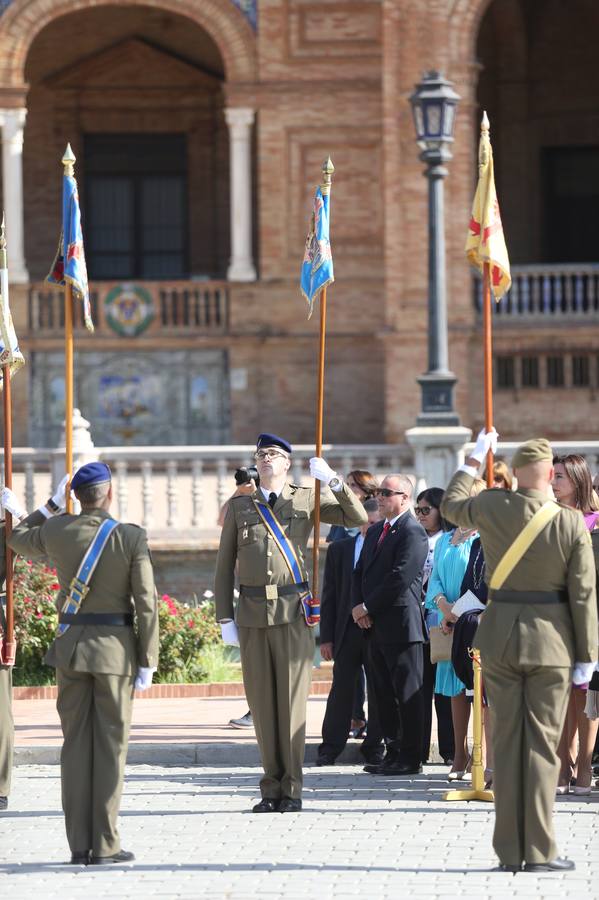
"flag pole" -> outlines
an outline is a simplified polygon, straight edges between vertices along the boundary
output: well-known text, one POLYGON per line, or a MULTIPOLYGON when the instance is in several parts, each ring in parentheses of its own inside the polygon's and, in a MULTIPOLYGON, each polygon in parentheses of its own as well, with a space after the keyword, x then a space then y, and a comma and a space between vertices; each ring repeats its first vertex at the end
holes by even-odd
MULTIPOLYGON (((322 454, 323 424, 325 360, 327 288, 325 286, 320 293, 320 323, 318 377, 317 390, 315 455, 319 458, 322 454)), ((315 478, 314 536, 313 541, 313 575, 312 594, 315 599, 319 596, 319 556, 320 534, 320 481, 315 478)), ((323 195, 330 195, 334 167, 329 156, 322 166, 323 179, 321 185, 321 191, 323 195)))
MULTIPOLYGON (((6 665, 14 665, 16 649, 14 638, 13 558, 13 552, 8 542, 12 532, 12 514, 6 509, 5 514, 5 520, 6 604, 6 632, 2 657, 2 662, 6 665)), ((4 436, 4 483, 7 488, 12 489, 12 412, 10 363, 2 365, 3 395, 4 436)), ((2 301, 7 311, 9 307, 8 295, 7 246, 5 236, 5 223, 3 214, 0 229, 0 261, 2 301)))
MULTIPOLYGON (((492 301, 490 283, 490 262, 485 262, 483 268, 483 341, 484 363, 484 397, 485 431, 490 432, 493 427, 493 370, 492 347, 492 301)), ((492 488, 494 480, 493 473, 493 451, 489 448, 486 459, 486 480, 488 488, 492 488)))
MULTIPOLYGON (((72 476, 73 472, 73 380, 73 299, 71 283, 65 278, 64 310, 65 332, 65 471, 72 476)), ((74 164, 76 159, 69 142, 62 160, 64 170, 63 177, 74 177, 74 164)), ((65 488, 66 513, 72 512, 72 505, 69 482, 65 488)), ((64 266, 66 271, 67 236, 63 233, 64 266)))

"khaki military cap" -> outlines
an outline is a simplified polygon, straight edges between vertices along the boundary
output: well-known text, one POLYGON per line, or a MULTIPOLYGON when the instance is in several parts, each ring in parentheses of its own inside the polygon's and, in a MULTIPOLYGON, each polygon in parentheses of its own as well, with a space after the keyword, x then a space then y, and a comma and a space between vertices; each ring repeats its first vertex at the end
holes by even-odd
POLYGON ((548 441, 543 438, 538 438, 527 441, 519 446, 516 450, 512 458, 511 464, 513 469, 520 468, 535 463, 543 461, 553 462, 553 451, 548 441))

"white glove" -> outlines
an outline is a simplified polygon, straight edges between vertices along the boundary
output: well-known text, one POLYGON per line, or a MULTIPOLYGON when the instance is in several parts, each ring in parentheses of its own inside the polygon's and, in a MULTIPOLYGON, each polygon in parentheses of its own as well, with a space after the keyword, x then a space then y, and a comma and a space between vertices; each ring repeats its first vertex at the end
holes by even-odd
POLYGON ((477 460, 480 464, 486 457, 490 448, 495 455, 497 449, 498 435, 494 427, 489 433, 482 429, 479 434, 474 449, 470 452, 469 457, 477 460))
POLYGON ((587 683, 590 681, 595 669, 595 662, 575 662, 573 670, 572 679, 573 684, 578 685, 587 683))
POLYGON ((221 634, 224 645, 239 646, 239 637, 237 627, 235 622, 232 620, 228 622, 221 623, 221 634))
POLYGON ((11 489, 4 487, 1 494, 0 500, 2 507, 12 515, 16 519, 21 519, 27 516, 27 512, 21 508, 18 500, 15 494, 11 489))
POLYGON ((66 486, 70 479, 70 475, 66 473, 60 482, 55 493, 51 498, 53 502, 61 509, 66 509, 66 503, 65 492, 66 486))
POLYGON ((156 667, 138 667, 137 674, 134 684, 135 690, 144 691, 148 689, 152 684, 153 673, 156 671, 156 667))
POLYGON ((309 463, 310 467, 310 473, 311 477, 315 478, 328 485, 332 478, 337 477, 337 473, 320 457, 315 457, 310 459, 309 463))

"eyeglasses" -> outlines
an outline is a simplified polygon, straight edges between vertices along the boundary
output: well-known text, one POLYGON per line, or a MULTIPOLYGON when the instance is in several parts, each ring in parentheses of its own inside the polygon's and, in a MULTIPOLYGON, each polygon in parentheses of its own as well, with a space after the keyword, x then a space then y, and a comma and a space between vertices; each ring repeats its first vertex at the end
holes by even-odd
POLYGON ((416 515, 428 516, 434 507, 427 506, 429 507, 423 506, 417 506, 413 508, 416 515))
POLYGON ((285 454, 276 450, 272 449, 262 450, 262 449, 255 452, 254 457, 255 461, 262 461, 266 459, 275 459, 279 457, 286 458, 285 454))
POLYGON ((388 498, 394 495, 407 496, 404 492, 388 489, 380 488, 375 491, 376 495, 388 498))

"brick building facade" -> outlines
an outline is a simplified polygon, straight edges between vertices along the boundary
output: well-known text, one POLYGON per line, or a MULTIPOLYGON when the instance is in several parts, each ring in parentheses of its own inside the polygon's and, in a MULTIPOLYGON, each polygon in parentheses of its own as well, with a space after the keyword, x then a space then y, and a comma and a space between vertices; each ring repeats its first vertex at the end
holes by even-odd
POLYGON ((18 164, 22 172, 23 248, 14 219, 7 218, 13 314, 30 365, 16 380, 15 443, 52 446, 57 441, 62 403, 60 296, 41 284, 55 252, 59 225, 61 157, 68 140, 75 150, 97 327, 94 336, 77 331, 77 403, 92 423, 96 443, 248 443, 259 429, 274 428, 300 443, 313 439, 318 316, 309 321, 297 284, 312 191, 329 152, 335 165, 331 207, 336 283, 330 290, 324 439, 335 442, 398 442, 414 423, 421 402, 416 377, 427 369, 427 185, 417 151, 408 97, 426 69, 440 69, 460 93, 453 156, 446 182, 446 237, 451 369, 457 374, 456 405, 464 424, 476 429, 482 421, 482 364, 480 318, 463 248, 475 182, 478 125, 483 107, 490 116, 503 220, 518 287, 496 317, 496 421, 505 439, 540 430, 553 438, 599 438, 596 395, 599 384, 599 104, 594 87, 593 37, 599 24, 599 9, 593 0, 258 0, 68 0, 3 0, 0 4, 0 118, 3 136, 4 206, 18 211, 18 164))

